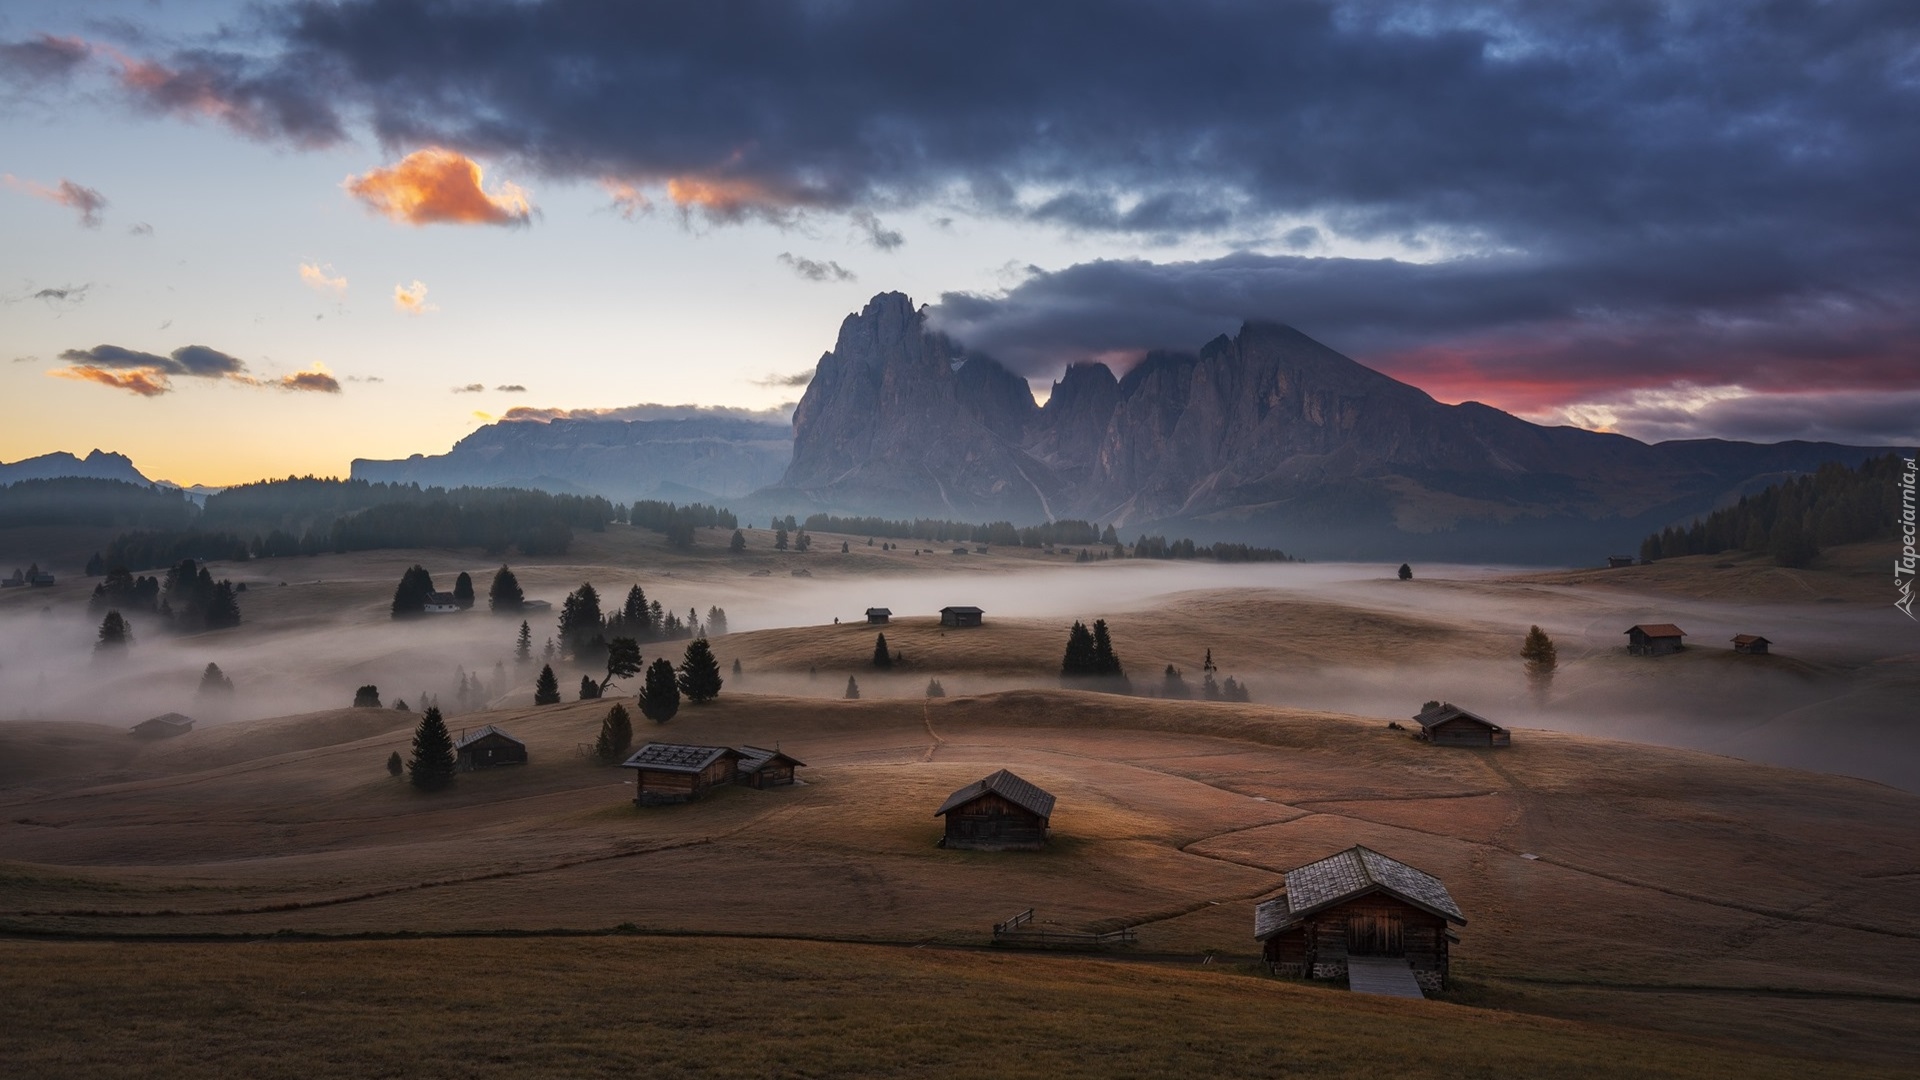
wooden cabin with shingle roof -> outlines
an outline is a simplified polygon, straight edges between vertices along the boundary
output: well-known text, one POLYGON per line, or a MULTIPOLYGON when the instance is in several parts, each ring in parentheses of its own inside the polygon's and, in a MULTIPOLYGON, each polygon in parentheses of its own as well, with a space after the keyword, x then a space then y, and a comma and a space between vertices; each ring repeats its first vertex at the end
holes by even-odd
POLYGON ((1466 919, 1438 878, 1365 847, 1357 846, 1286 872, 1284 893, 1255 907, 1255 938, 1263 943, 1265 961, 1275 974, 1321 979, 1345 979, 1350 956, 1404 959, 1421 988, 1430 992, 1444 988, 1449 966, 1449 945, 1459 939, 1450 927, 1466 925, 1466 919))
POLYGON ((1427 708, 1412 718, 1421 726, 1418 738, 1437 746, 1482 747, 1506 747, 1511 745, 1511 734, 1508 730, 1464 709, 1442 702, 1427 708))
POLYGON ((1771 641, 1763 636, 1747 634, 1736 635, 1732 640, 1734 651, 1738 653, 1761 655, 1769 653, 1771 641))
POLYGON ((662 805, 692 801, 715 787, 734 782, 741 753, 733 748, 660 743, 649 743, 637 749, 621 767, 635 769, 635 803, 642 806, 662 805))
POLYGON ((934 815, 946 818, 941 847, 974 850, 1037 850, 1045 847, 1056 797, 1004 769, 953 792, 934 815))
POLYGON ((890 623, 891 609, 883 607, 869 607, 865 612, 868 625, 886 625, 890 623))
POLYGON ((527 764, 529 759, 526 744, 496 726, 490 724, 464 734, 454 744, 458 771, 472 771, 477 769, 527 764))
POLYGON ((135 735, 144 738, 165 738, 186 734, 192 730, 194 723, 193 719, 182 714, 170 712, 141 722, 130 729, 135 735))
MULTIPOLYGON (((941 626, 954 628, 977 627, 982 626, 984 613, 981 608, 974 606, 950 606, 940 609, 941 626)), ((959 553, 964 553, 964 549, 960 549, 959 553)))
POLYGON ((1630 638, 1627 648, 1630 655, 1655 656, 1677 653, 1684 648, 1683 639, 1686 635, 1681 629, 1672 624, 1638 624, 1623 632, 1630 638))
POLYGON ((740 757, 736 764, 736 779, 740 784, 757 789, 791 785, 796 782, 796 767, 806 767, 804 763, 779 751, 744 745, 738 748, 740 757))

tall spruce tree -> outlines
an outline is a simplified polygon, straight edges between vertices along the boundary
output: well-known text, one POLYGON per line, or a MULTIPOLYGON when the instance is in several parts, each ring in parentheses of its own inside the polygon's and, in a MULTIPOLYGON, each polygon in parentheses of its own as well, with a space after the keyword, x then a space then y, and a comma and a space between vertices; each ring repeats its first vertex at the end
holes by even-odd
POLYGON ((560 693, 557 679, 550 665, 544 665, 536 681, 534 704, 540 706, 560 703, 560 693))
POLYGON ((203 672, 197 693, 201 698, 213 698, 229 696, 233 693, 234 686, 230 678, 226 676, 216 663, 209 662, 203 672))
POLYGON ((604 719, 595 746, 594 753, 597 760, 607 764, 616 764, 624 760, 632 741, 632 729, 630 715, 622 704, 614 704, 604 719))
POLYGON ((463 571, 457 575, 452 592, 456 605, 463 610, 470 609, 475 605, 475 593, 471 577, 467 572, 463 571))
POLYGON ((430 574, 420 564, 415 564, 406 571, 396 589, 391 607, 392 618, 400 619, 422 614, 426 604, 436 591, 430 574))
POLYGON ((705 637, 698 637, 691 641, 686 648, 678 676, 678 684, 681 691, 693 704, 703 704, 714 699, 720 694, 723 682, 717 661, 705 637))
POLYGON ((393 751, 387 761, 387 770, 390 776, 399 777, 404 771, 404 764, 403 760, 397 751, 393 751))
POLYGON ((1545 702, 1557 664, 1557 649, 1551 639, 1536 625, 1532 625, 1524 641, 1520 652, 1531 689, 1537 701, 1545 702))
POLYGON ((729 542, 729 551, 734 554, 740 554, 745 552, 747 548, 746 538, 741 530, 735 528, 729 542))
POLYGON ((1060 672, 1064 679, 1082 678, 1096 674, 1094 638, 1083 623, 1076 619, 1071 628, 1060 672))
POLYGON ((893 665, 893 659, 887 645, 884 633, 877 634, 872 660, 873 667, 880 669, 890 669, 893 665))
POLYGON ((1400 580, 1410 580, 1413 576, 1413 572, 1409 564, 1404 563, 1398 568, 1397 575, 1400 580))
POLYGON ((524 595, 515 575, 504 563, 495 574, 489 593, 490 608, 494 613, 507 614, 518 613, 524 607, 524 595))
POLYGON ((658 723, 664 723, 672 719, 679 709, 680 693, 675 668, 671 661, 659 657, 648 667, 639 699, 639 706, 644 716, 658 723))
POLYGON ((593 652, 592 641, 603 632, 604 624, 598 593, 590 583, 584 583, 565 598, 558 624, 558 632, 563 648, 578 656, 582 651, 593 652))
POLYGON ((456 755, 450 734, 437 707, 429 707, 417 727, 413 740, 411 759, 408 766, 411 785, 424 790, 435 790, 446 787, 453 781, 456 767, 456 755))
POLYGON ((859 700, 861 696, 860 690, 855 677, 850 674, 844 693, 844 699, 849 700, 859 700))
POLYGON ((133 640, 131 626, 118 610, 109 610, 102 620, 95 645, 95 653, 104 655, 124 652, 133 640))
POLYGON ((620 614, 623 632, 641 643, 654 639, 654 623, 646 595, 641 585, 635 584, 630 587, 620 614))
POLYGON ((531 656, 532 636, 528 622, 523 620, 520 625, 516 641, 515 652, 516 660, 521 663, 530 662, 531 656))

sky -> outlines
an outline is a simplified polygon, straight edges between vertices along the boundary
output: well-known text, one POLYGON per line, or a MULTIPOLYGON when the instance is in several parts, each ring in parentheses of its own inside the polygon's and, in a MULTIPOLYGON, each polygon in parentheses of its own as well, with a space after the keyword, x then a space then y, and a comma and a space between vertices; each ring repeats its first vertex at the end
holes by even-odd
POLYGON ((1909 446, 1920 438, 1920 27, 1909 2, 1527 3, 731 2, 687 5, 634 0, 379 0, 254 4, 216 0, 8 0, 0 25, 0 460, 97 447, 127 453, 151 477, 214 485, 289 474, 345 475, 352 458, 434 453, 511 410, 597 410, 664 402, 783 412, 847 314, 892 289, 928 305, 935 325, 1027 377, 1040 397, 1069 362, 1099 358, 1121 369, 1152 348, 1192 349, 1248 319, 1277 319, 1437 397, 1643 438, 1819 439, 1909 446))

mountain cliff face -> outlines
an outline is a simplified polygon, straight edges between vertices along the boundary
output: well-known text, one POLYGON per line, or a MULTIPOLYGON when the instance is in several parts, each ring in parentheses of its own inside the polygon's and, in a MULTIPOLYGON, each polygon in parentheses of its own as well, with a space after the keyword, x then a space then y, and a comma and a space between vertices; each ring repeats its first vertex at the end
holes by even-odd
POLYGON ((51 479, 71 477, 115 480, 145 485, 152 482, 137 469, 129 458, 121 454, 94 449, 83 459, 63 450, 11 463, 0 463, 0 485, 35 479, 51 479))
POLYGON ((1352 360, 1284 325, 1255 322, 1189 353, 1154 352, 1120 378, 1098 363, 1071 366, 1039 408, 1021 378, 933 330, 907 297, 890 292, 846 319, 795 414, 793 460, 779 484, 755 496, 758 504, 843 512, 1034 520, 1064 517, 1274 544, 1319 557, 1431 557, 1548 561, 1632 551, 1640 535, 1825 460, 1857 462, 1873 451, 1830 444, 1743 444, 1706 440, 1649 445, 1623 436, 1535 425, 1476 402, 1451 406, 1352 360))
POLYGON ((560 419, 549 421, 502 421, 482 428, 458 442, 446 455, 415 455, 403 460, 355 459, 351 466, 353 479, 439 486, 517 486, 566 493, 599 494, 619 502, 648 497, 680 502, 738 497, 778 480, 790 459, 791 435, 786 424, 720 417, 638 420, 560 419))

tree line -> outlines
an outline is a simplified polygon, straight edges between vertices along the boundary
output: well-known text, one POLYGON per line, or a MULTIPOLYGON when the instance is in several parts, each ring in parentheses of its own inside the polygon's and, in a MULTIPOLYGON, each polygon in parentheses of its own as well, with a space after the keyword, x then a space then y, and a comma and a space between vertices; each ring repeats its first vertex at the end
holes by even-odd
POLYGON ((72 477, 24 480, 0 487, 0 528, 31 526, 78 526, 169 529, 184 528, 194 521, 198 511, 189 497, 178 489, 113 480, 72 477))
POLYGON ((1006 521, 974 524, 942 519, 889 519, 878 517, 847 517, 816 513, 797 526, 792 516, 773 519, 769 527, 777 531, 805 530, 944 543, 966 543, 1033 548, 1081 546, 1080 561, 1094 561, 1102 558, 1211 559, 1226 562, 1294 561, 1281 550, 1234 543, 1199 544, 1186 538, 1170 541, 1164 536, 1140 536, 1132 545, 1125 544, 1112 524, 1104 527, 1082 520, 1064 520, 1020 528, 1006 521))
POLYGON ((1824 547, 1891 537, 1900 511, 1899 482, 1904 463, 1897 453, 1867 460, 1857 467, 1828 462, 1813 473, 1789 479, 1700 518, 1685 527, 1671 526, 1642 540, 1639 556, 1648 561, 1696 554, 1715 554, 1731 550, 1770 555, 1781 566, 1798 567, 1808 565, 1824 547))

